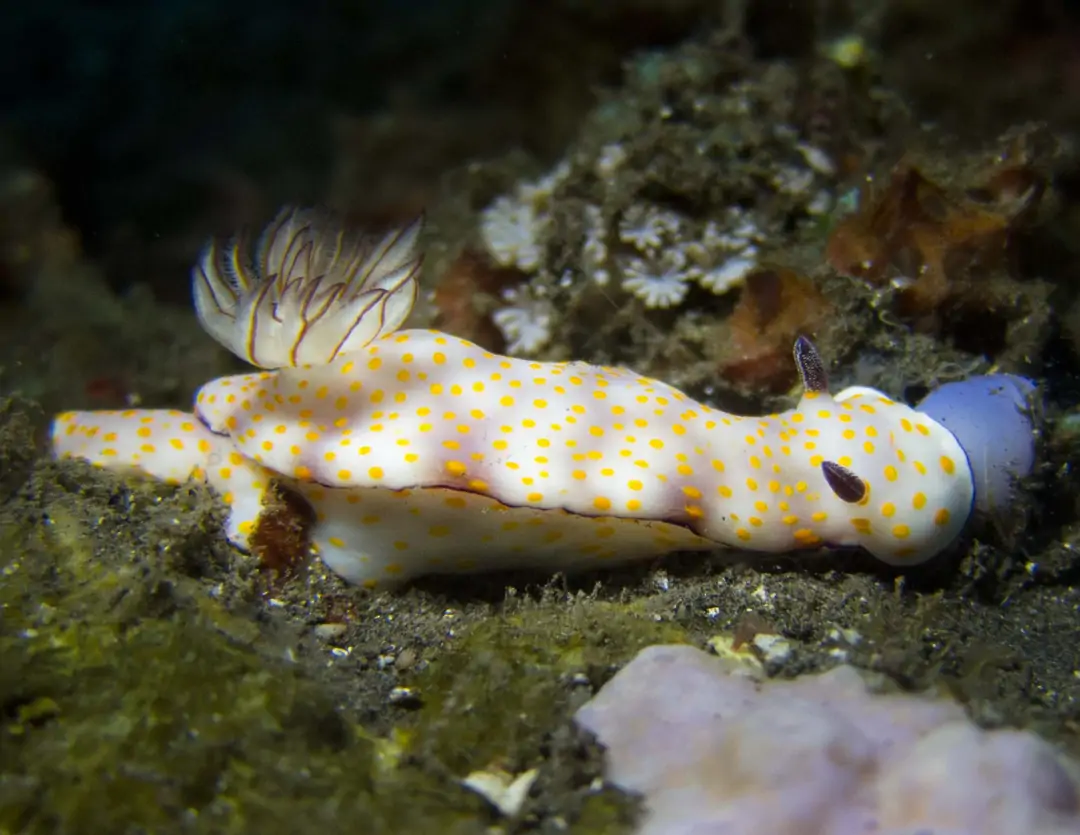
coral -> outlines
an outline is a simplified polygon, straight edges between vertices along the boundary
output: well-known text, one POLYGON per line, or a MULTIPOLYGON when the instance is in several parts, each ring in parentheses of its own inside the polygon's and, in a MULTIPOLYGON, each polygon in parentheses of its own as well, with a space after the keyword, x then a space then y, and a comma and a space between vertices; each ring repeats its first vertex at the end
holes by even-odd
MULTIPOLYGON (((569 146, 554 162, 539 164, 511 156, 474 164, 453 182, 455 191, 430 210, 436 237, 463 227, 462 214, 471 214, 473 225, 468 246, 497 266, 520 270, 520 285, 505 312, 492 311, 503 330, 518 331, 535 321, 542 326, 528 331, 544 338, 521 340, 508 331, 507 350, 543 359, 584 358, 607 364, 623 364, 686 388, 715 392, 731 387, 750 395, 749 382, 717 380, 717 364, 711 358, 728 339, 723 323, 737 304, 749 278, 763 263, 788 262, 793 248, 818 240, 850 165, 840 159, 855 140, 850 134, 878 106, 864 98, 850 108, 862 115, 826 128, 812 97, 840 87, 856 98, 862 94, 855 81, 829 71, 836 66, 826 59, 810 73, 820 86, 812 90, 788 64, 751 60, 727 31, 716 30, 676 49, 641 53, 628 63, 624 85, 606 91, 569 146), (546 316, 527 316, 522 297, 540 305, 546 316)), ((819 330, 836 324, 812 305, 794 330, 823 338, 819 330)), ((802 273, 813 265, 808 246, 797 257, 802 273)))
POLYGON ((825 251, 828 262, 838 273, 860 280, 877 289, 879 307, 886 308, 921 331, 955 339, 972 351, 997 356, 1009 345, 1008 327, 1026 316, 1045 317, 1046 284, 1026 277, 1043 271, 1044 265, 1033 265, 1023 252, 1032 248, 1031 239, 1047 185, 1048 157, 1040 130, 1022 130, 1000 139, 988 163, 958 158, 949 172, 938 162, 940 180, 931 179, 910 156, 901 160, 878 187, 865 188, 858 209, 840 220, 830 234, 825 251))
POLYGON ((435 315, 432 322, 433 326, 475 342, 490 350, 502 352, 513 335, 496 321, 492 321, 491 312, 507 295, 514 296, 514 287, 520 284, 520 274, 517 270, 492 267, 487 258, 467 250, 458 255, 444 272, 431 295, 435 315))
POLYGON ((532 354, 537 352, 547 344, 551 337, 551 323, 553 316, 550 306, 541 299, 533 298, 527 285, 522 285, 503 290, 502 300, 510 305, 496 310, 492 317, 493 322, 503 335, 507 344, 506 350, 511 354, 532 354))
POLYGON ((748 669, 687 646, 653 646, 642 651, 576 714, 577 723, 596 734, 607 749, 607 778, 617 786, 644 794, 647 812, 637 835, 670 835, 693 832, 703 835, 861 835, 865 833, 950 833, 954 835, 1063 835, 1080 832, 1080 768, 1033 734, 1006 730, 984 732, 970 722, 956 702, 910 695, 878 695, 852 666, 789 681, 755 681, 748 669))

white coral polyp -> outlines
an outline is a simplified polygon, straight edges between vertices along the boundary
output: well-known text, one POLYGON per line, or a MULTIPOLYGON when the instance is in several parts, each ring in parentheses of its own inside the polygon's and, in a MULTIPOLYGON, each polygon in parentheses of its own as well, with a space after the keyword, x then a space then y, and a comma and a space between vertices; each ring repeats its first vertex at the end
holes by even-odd
POLYGON ((542 252, 539 241, 542 222, 531 204, 504 195, 499 197, 482 212, 480 230, 485 245, 494 260, 501 266, 518 268, 526 272, 535 272, 542 264, 542 252))
POLYGON ((732 257, 709 269, 693 271, 698 283, 718 295, 728 292, 743 283, 747 275, 757 267, 756 252, 753 247, 748 247, 743 254, 732 257))
POLYGON ((551 314, 546 302, 531 298, 527 291, 527 284, 517 288, 511 288, 503 292, 503 299, 511 304, 492 313, 492 320, 507 341, 507 353, 512 354, 532 354, 538 351, 548 343, 551 337, 551 314))
POLYGON ((687 275, 683 270, 683 259, 673 256, 668 264, 652 266, 640 259, 632 259, 627 265, 622 287, 643 301, 646 307, 663 309, 676 306, 684 300, 689 290, 687 275))

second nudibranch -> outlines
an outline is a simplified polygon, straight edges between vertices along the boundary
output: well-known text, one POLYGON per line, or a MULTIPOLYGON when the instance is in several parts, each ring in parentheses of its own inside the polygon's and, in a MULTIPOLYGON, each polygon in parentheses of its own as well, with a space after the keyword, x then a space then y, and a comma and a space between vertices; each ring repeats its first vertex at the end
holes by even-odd
POLYGON ((229 539, 248 548, 269 482, 276 479, 303 495, 315 509, 312 542, 325 563, 346 579, 373 587, 428 573, 528 566, 569 570, 674 551, 731 547, 772 553, 820 546, 860 546, 886 562, 905 565, 929 559, 955 541, 970 515, 975 489, 967 457, 953 434, 931 418, 872 389, 854 388, 830 396, 821 360, 807 339, 797 340, 794 354, 805 388, 796 409, 760 417, 730 415, 634 371, 579 362, 540 363, 499 355, 437 330, 398 330, 416 298, 416 227, 350 247, 341 227, 306 212, 280 216, 259 246, 257 264, 246 267, 233 249, 210 249, 196 271, 196 302, 206 329, 239 355, 271 369, 214 380, 199 390, 193 414, 147 410, 61 414, 52 433, 57 454, 178 481, 194 472, 210 481, 230 505, 229 539))

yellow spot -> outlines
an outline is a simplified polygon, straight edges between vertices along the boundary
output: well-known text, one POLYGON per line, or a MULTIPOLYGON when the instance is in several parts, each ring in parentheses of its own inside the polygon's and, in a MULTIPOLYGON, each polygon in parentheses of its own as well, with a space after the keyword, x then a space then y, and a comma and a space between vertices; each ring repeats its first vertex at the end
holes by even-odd
POLYGON ((724 462, 718 459, 713 459, 711 463, 713 468, 718 472, 725 472, 725 467, 724 462))
POLYGON ((351 479, 352 475, 351 471, 347 469, 342 469, 338 471, 338 476, 339 480, 343 481, 347 481, 351 479))
POLYGON ((913 497, 912 502, 913 507, 918 510, 919 510, 926 506, 927 498, 923 492, 916 492, 913 497))
POLYGON ((884 502, 881 507, 881 512, 883 516, 887 517, 891 517, 895 514, 896 510, 895 505, 891 502, 884 502))
POLYGON ((662 449, 664 445, 662 440, 658 439, 653 439, 648 442, 651 448, 658 449, 662 449))
POLYGON ((941 456, 940 461, 941 468, 946 474, 951 475, 955 473, 955 464, 951 458, 947 456, 941 456))
POLYGON ((466 465, 462 462, 454 460, 446 461, 445 467, 446 471, 452 475, 457 476, 461 476, 465 474, 466 470, 466 465))
POLYGON ((930 432, 929 428, 923 424, 917 424, 916 428, 918 432, 925 436, 929 436, 930 432))
POLYGON ((451 528, 447 525, 434 525, 430 527, 428 532, 431 537, 443 537, 449 535, 451 532, 451 528))
POLYGON ((859 533, 868 534, 871 532, 871 523, 869 519, 863 518, 854 518, 850 520, 852 525, 859 533))
POLYGON ((842 437, 847 440, 853 440, 856 436, 856 432, 852 429, 849 428, 842 431, 842 437))
POLYGON ((643 489, 643 483, 639 480, 634 479, 627 482, 628 488, 635 491, 639 491, 643 489))
POLYGON ((951 515, 948 509, 944 508, 941 508, 935 512, 934 519, 935 524, 939 526, 945 526, 950 522, 951 515))
POLYGON ((758 488, 758 483, 752 478, 746 478, 746 484, 747 488, 752 491, 756 491, 758 488))
POLYGON ((884 474, 886 479, 891 482, 897 480, 898 476, 898 471, 891 465, 887 465, 884 470, 884 474))
POLYGON ((910 530, 908 526, 904 524, 898 524, 892 527, 892 535, 898 539, 906 539, 910 534, 910 530))
POLYGON ((725 485, 721 485, 716 489, 719 495, 725 498, 731 498, 733 494, 731 488, 725 485))
POLYGON ((738 528, 736 531, 736 535, 740 540, 747 541, 751 539, 751 535, 750 531, 744 528, 738 528))
POLYGON ((446 361, 446 355, 442 352, 435 352, 432 357, 434 364, 444 364, 446 361))
POLYGON ((642 502, 638 499, 629 499, 626 503, 627 510, 631 511, 635 511, 639 510, 642 506, 642 502))
POLYGON ((611 506, 611 499, 601 496, 595 498, 593 502, 594 509, 605 511, 610 510, 611 506))
POLYGON ((371 479, 376 480, 383 478, 384 473, 381 467, 374 466, 369 468, 368 474, 371 479))

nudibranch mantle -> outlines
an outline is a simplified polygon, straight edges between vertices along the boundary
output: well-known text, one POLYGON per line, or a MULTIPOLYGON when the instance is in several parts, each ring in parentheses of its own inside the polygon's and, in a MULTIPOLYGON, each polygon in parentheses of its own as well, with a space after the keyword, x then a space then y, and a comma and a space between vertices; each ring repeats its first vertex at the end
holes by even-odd
MULTIPOLYGON (((929 417, 872 389, 856 388, 829 395, 820 361, 809 342, 799 339, 795 354, 807 391, 791 411, 760 417, 735 416, 701 403, 672 387, 629 370, 577 362, 545 363, 501 356, 443 332, 383 328, 370 344, 327 355, 324 361, 226 377, 206 384, 197 395, 194 415, 174 411, 72 412, 57 416, 52 436, 56 454, 178 482, 193 474, 210 482, 229 504, 228 538, 244 549, 259 522, 265 491, 275 479, 301 493, 316 510, 311 541, 326 565, 349 581, 380 588, 422 574, 529 566, 565 571, 681 550, 704 550, 724 546, 772 553, 821 546, 860 546, 889 564, 911 564, 933 557, 956 539, 970 514, 975 491, 966 455, 953 435, 929 417)), ((391 296, 378 296, 383 307, 402 306, 394 291, 411 300, 416 289, 400 279, 401 257, 391 296)))

